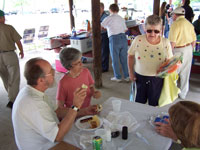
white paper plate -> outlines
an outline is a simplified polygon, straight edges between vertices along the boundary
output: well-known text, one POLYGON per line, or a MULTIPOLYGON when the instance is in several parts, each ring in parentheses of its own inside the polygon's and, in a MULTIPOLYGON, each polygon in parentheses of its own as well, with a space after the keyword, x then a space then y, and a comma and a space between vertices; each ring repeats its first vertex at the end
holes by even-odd
POLYGON ((93 117, 93 115, 87 115, 89 116, 85 116, 78 119, 75 123, 76 127, 81 130, 88 131, 93 131, 101 127, 103 123, 102 119, 99 117, 98 117, 100 121, 100 125, 96 128, 90 128, 90 124, 87 122, 83 123, 79 122, 84 119, 86 119, 90 117, 93 117))

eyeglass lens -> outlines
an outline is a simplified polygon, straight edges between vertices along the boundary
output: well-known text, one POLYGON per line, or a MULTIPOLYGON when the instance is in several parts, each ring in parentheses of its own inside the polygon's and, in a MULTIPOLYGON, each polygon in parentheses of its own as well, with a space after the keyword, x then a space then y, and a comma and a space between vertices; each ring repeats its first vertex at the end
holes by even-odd
POLYGON ((157 34, 161 32, 158 30, 153 30, 149 29, 148 28, 147 33, 152 33, 153 32, 157 34))

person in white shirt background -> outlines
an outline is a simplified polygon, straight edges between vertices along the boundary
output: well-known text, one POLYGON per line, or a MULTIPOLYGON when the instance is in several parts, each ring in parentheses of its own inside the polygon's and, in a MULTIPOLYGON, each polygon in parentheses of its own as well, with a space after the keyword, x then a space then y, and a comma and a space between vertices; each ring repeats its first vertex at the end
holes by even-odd
POLYGON ((112 81, 122 82, 122 76, 120 72, 120 66, 119 61, 121 62, 124 79, 125 81, 129 82, 129 78, 127 62, 127 58, 128 44, 127 39, 125 33, 127 31, 127 27, 126 26, 125 21, 122 17, 118 15, 119 9, 118 5, 116 4, 111 4, 109 8, 109 9, 111 15, 105 18, 101 24, 102 27, 107 29, 109 40, 110 53, 112 60, 112 66, 114 73, 114 77, 111 78, 112 81))

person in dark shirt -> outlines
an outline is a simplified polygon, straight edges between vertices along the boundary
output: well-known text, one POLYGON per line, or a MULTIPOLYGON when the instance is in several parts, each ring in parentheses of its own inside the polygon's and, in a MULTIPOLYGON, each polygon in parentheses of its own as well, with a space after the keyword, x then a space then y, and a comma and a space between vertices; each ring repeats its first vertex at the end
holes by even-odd
POLYGON ((188 5, 190 4, 190 0, 182 0, 183 6, 182 6, 185 10, 185 18, 192 23, 193 17, 194 19, 194 14, 192 8, 188 5))
POLYGON ((193 23, 195 30, 195 31, 197 35, 200 35, 200 15, 199 15, 197 20, 193 22, 193 23))
MULTIPOLYGON (((102 56, 102 72, 108 72, 109 68, 109 50, 110 52, 109 47, 109 41, 107 31, 108 30, 102 29, 101 34, 101 42, 102 46, 101 44, 102 50, 101 52, 102 56)), ((104 10, 104 4, 102 3, 100 3, 100 22, 101 22, 108 16, 109 16, 104 10)))

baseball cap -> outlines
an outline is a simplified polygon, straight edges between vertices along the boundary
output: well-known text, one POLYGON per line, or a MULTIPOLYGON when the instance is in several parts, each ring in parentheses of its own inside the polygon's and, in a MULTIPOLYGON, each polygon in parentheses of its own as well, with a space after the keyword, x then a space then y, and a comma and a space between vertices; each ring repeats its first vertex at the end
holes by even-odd
POLYGON ((185 13, 185 9, 181 7, 178 7, 172 11, 171 14, 180 14, 184 15, 185 13))
POLYGON ((0 10, 0 17, 4 17, 5 15, 4 11, 0 10))

